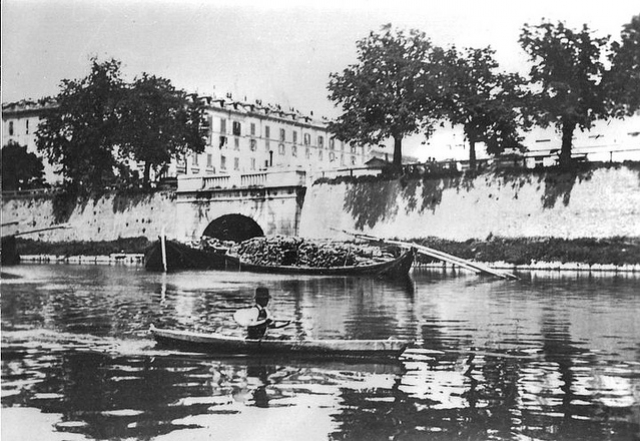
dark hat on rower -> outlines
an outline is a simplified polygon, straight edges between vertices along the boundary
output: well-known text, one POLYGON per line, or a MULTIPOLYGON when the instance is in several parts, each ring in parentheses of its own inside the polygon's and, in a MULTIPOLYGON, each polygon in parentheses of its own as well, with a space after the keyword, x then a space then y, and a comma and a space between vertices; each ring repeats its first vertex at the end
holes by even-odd
POLYGON ((269 290, 265 287, 258 287, 256 290, 255 294, 255 298, 258 299, 269 299, 270 297, 269 290))

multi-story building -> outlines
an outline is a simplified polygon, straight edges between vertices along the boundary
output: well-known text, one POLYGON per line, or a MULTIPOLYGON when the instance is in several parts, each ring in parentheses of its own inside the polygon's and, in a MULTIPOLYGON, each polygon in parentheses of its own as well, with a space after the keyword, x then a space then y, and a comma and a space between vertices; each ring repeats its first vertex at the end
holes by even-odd
MULTIPOLYGON (((17 102, 3 104, 2 109, 2 119, 3 123, 2 136, 2 146, 7 145, 11 141, 27 147, 27 151, 31 153, 35 153, 41 156, 37 151, 35 134, 40 123, 46 115, 47 110, 51 109, 56 103, 52 100, 43 100, 39 102, 28 100, 22 100, 17 102)), ((61 179, 56 173, 54 168, 44 157, 43 160, 45 179, 49 182, 55 182, 61 179)))
MULTIPOLYGON (((298 168, 310 171, 362 166, 368 158, 368 149, 362 146, 354 146, 335 139, 327 128, 328 122, 325 118, 317 119, 294 110, 284 111, 280 106, 264 105, 259 100, 253 103, 235 101, 228 95, 225 99, 209 98, 206 114, 209 128, 205 150, 202 154, 191 154, 178 158, 170 164, 165 176, 230 174, 240 172, 249 172, 269 169, 298 168)), ((46 115, 46 110, 56 104, 52 101, 46 102, 21 101, 3 105, 3 146, 11 140, 27 146, 29 152, 36 152, 35 133, 40 122, 46 115)), ((56 176, 51 165, 45 164, 47 181, 56 181, 56 176)), ((143 164, 132 164, 132 167, 143 169, 143 164)))

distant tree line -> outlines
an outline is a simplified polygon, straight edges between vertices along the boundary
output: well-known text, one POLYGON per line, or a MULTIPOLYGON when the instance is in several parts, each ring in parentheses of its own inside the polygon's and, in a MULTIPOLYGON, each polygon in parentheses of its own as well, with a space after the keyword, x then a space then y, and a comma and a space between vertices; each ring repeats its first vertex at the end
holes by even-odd
POLYGON ((58 167, 58 172, 62 174, 66 186, 78 193, 100 192, 112 188, 149 186, 151 182, 151 171, 160 172, 172 159, 189 152, 200 153, 204 151, 207 128, 205 117, 205 105, 197 94, 189 94, 174 87, 169 80, 144 73, 129 83, 123 80, 120 69, 122 63, 113 59, 102 62, 92 57, 90 73, 80 80, 62 80, 59 93, 55 98, 56 105, 45 116, 36 133, 36 142, 38 150, 46 155, 50 162, 58 167), (144 164, 142 177, 130 167, 131 160, 144 164))
POLYGON ((462 126, 469 146, 471 167, 475 167, 477 143, 484 143, 489 154, 498 154, 510 147, 522 148, 522 133, 536 124, 543 127, 554 126, 563 134, 559 162, 562 167, 571 167, 572 136, 576 128, 587 131, 595 121, 631 115, 640 108, 640 14, 623 26, 620 41, 612 42, 609 37, 598 37, 585 25, 579 30, 570 29, 563 22, 553 23, 545 21, 537 25, 524 24, 518 41, 532 62, 528 77, 500 71, 492 48, 442 48, 434 45, 422 31, 394 29, 389 23, 356 43, 358 62, 337 73, 332 73, 328 84, 329 98, 341 108, 342 113, 329 127, 343 141, 373 145, 392 138, 394 142, 393 165, 400 168, 402 155, 402 142, 408 136, 422 133, 429 137, 437 125, 446 122, 462 126))

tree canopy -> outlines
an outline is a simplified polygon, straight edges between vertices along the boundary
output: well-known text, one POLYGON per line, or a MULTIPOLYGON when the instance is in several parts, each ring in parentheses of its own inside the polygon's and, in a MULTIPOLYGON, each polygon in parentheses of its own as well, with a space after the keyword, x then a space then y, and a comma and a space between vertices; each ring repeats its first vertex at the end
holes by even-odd
POLYGON ((605 79, 613 114, 618 117, 624 117, 632 114, 640 108, 640 15, 632 17, 631 22, 623 26, 620 41, 612 42, 611 69, 605 79))
POLYGON ((35 188, 40 188, 45 186, 44 177, 44 168, 41 159, 33 153, 27 153, 27 146, 23 146, 12 140, 10 140, 2 149, 2 153, 0 156, 0 166, 2 173, 2 191, 8 191, 21 190, 35 188))
POLYGON ((120 75, 120 62, 113 60, 100 63, 94 57, 91 61, 90 74, 79 80, 62 80, 60 93, 56 96, 56 105, 49 112, 39 126, 36 138, 38 149, 46 154, 52 164, 57 164, 67 183, 89 191, 103 189, 114 184, 117 176, 118 164, 113 153, 120 140, 118 108, 123 98, 124 85, 120 75))
POLYGON ((189 96, 183 91, 175 89, 168 80, 144 73, 131 84, 124 81, 120 71, 121 63, 113 59, 101 62, 92 57, 90 73, 84 78, 77 80, 62 80, 60 93, 55 97, 56 103, 40 125, 36 135, 36 142, 39 150, 45 153, 53 164, 57 164, 65 179, 65 183, 78 190, 89 192, 102 191, 110 187, 136 184, 136 174, 129 166, 129 159, 145 163, 144 183, 149 184, 150 169, 156 169, 167 163, 177 154, 183 154, 187 151, 202 152, 204 148, 204 107, 197 95, 189 96))
POLYGON ((489 48, 478 49, 468 48, 459 53, 454 46, 445 53, 447 72, 442 100, 443 113, 452 124, 458 124, 462 126, 470 148, 470 166, 475 169, 476 157, 475 143, 483 142, 489 154, 498 154, 508 147, 522 148, 519 129, 524 126, 518 110, 522 104, 522 92, 523 80, 519 75, 498 72, 498 64, 494 57, 495 52, 489 48))
POLYGON ((401 165, 403 137, 421 132, 429 132, 436 118, 438 102, 432 98, 437 92, 437 80, 442 74, 441 66, 435 62, 433 46, 424 33, 416 30, 394 30, 389 24, 382 27, 380 33, 372 32, 365 38, 356 42, 358 63, 349 66, 340 73, 332 73, 328 84, 329 98, 342 108, 342 114, 328 127, 340 139, 363 144, 377 144, 388 138, 394 138, 393 164, 397 167, 401 165))
POLYGON ((586 24, 578 31, 570 29, 561 22, 556 23, 544 22, 538 25, 525 25, 522 30, 519 41, 533 63, 530 73, 530 77, 533 87, 527 109, 535 122, 544 127, 553 124, 562 132, 562 145, 560 155, 560 166, 571 166, 572 137, 576 126, 583 130, 589 129, 594 121, 607 118, 611 116, 607 103, 607 89, 602 80, 606 71, 604 62, 609 40, 608 37, 596 37, 586 24))
POLYGON ((195 95, 188 96, 185 92, 174 88, 169 80, 144 73, 127 88, 120 107, 121 131, 120 153, 123 157, 144 162, 143 183, 149 184, 151 168, 156 171, 174 157, 189 152, 200 153, 204 151, 205 143, 204 139, 206 126, 204 118, 204 103, 195 95))

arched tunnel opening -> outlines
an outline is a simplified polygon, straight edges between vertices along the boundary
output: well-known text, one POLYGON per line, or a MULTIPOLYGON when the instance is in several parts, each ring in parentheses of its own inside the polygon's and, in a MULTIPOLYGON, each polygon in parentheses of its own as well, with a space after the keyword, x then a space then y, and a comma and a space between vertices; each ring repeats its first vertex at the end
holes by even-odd
POLYGON ((264 236, 263 230, 254 220, 249 217, 238 214, 228 214, 211 221, 204 231, 202 235, 216 238, 223 241, 229 241, 240 242, 255 237, 264 236))

